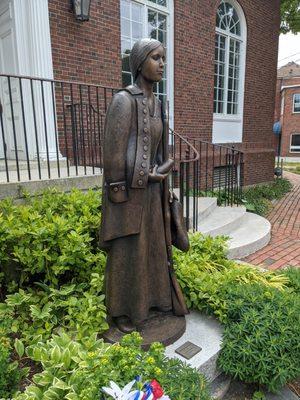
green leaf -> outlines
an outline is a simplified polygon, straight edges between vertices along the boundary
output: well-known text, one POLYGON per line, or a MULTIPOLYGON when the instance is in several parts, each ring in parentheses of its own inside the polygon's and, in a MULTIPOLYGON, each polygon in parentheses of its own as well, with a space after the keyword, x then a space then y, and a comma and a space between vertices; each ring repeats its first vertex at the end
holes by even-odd
POLYGON ((61 352, 60 348, 56 345, 56 347, 55 345, 51 352, 51 360, 53 360, 57 365, 61 360, 61 352))
POLYGON ((25 349, 24 346, 24 345, 21 340, 20 340, 16 338, 14 343, 14 347, 19 357, 22 358, 24 354, 25 349))

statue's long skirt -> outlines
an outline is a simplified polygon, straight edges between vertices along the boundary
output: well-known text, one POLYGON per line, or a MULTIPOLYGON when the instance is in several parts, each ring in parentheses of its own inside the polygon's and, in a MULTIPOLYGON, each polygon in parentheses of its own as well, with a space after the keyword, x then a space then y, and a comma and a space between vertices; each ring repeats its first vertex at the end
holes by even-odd
MULTIPOLYGON (((170 279, 168 269, 162 206, 161 184, 157 183, 149 183, 145 193, 145 199, 142 216, 140 233, 135 235, 119 238, 112 241, 108 256, 105 281, 107 297, 106 301, 108 313, 111 317, 128 316, 135 325, 148 318, 150 309, 154 308, 163 311, 170 311, 172 308, 170 279)), ((131 218, 135 218, 134 214, 131 218)))

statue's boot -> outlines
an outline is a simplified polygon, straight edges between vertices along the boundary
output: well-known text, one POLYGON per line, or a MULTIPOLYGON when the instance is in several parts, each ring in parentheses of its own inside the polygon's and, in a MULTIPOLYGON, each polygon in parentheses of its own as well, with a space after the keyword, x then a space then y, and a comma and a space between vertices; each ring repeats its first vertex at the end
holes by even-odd
POLYGON ((116 324, 119 330, 124 333, 128 334, 134 332, 132 331, 136 331, 136 326, 131 322, 129 318, 125 316, 120 316, 122 317, 118 317, 114 320, 116 320, 116 324))

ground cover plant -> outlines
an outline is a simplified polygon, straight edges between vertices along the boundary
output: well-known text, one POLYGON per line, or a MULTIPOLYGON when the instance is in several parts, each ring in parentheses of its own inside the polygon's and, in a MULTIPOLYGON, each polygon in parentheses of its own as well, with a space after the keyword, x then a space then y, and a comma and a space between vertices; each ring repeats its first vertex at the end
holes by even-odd
POLYGON ((283 165, 283 169, 286 171, 292 172, 293 173, 300 174, 300 163, 284 163, 283 165))
MULTIPOLYGON (((17 206, 9 201, 0 202, 0 265, 1 269, 0 308, 0 341, 2 345, 0 355, 0 398, 31 399, 94 399, 101 385, 107 385, 111 379, 122 387, 134 378, 133 374, 143 374, 143 380, 158 379, 171 399, 184 400, 194 399, 205 400, 209 398, 203 378, 193 370, 182 363, 165 360, 161 346, 155 345, 148 353, 140 350, 140 338, 134 334, 126 338, 121 346, 107 346, 95 336, 107 329, 103 289, 105 256, 97 247, 97 234, 101 216, 100 193, 75 191, 70 194, 48 191, 41 198, 29 199, 23 206, 17 206)), ((219 364, 224 371, 245 381, 262 384, 273 390, 300 375, 299 367, 300 349, 298 342, 300 324, 299 320, 300 270, 288 270, 278 274, 236 263, 226 258, 226 237, 212 238, 194 234, 191 238, 191 248, 187 254, 174 250, 175 268, 189 307, 216 316, 224 326, 224 339, 219 364)))
POLYGON ((266 216, 272 207, 272 201, 281 199, 284 195, 290 191, 293 185, 286 179, 283 178, 274 180, 274 182, 266 184, 253 186, 254 187, 245 188, 243 191, 243 202, 246 206, 247 210, 255 213, 259 215, 266 216))

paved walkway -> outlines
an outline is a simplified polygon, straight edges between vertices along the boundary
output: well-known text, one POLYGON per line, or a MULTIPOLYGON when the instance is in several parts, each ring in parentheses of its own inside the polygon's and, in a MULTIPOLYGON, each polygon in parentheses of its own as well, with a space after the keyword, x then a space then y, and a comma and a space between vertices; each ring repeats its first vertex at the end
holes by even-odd
POLYGON ((293 184, 293 189, 284 198, 279 201, 268 216, 268 218, 272 225, 272 238, 269 244, 259 251, 244 259, 246 261, 255 265, 262 265, 270 269, 275 270, 288 265, 300 267, 300 175, 287 172, 284 172, 284 177, 288 178, 293 184))

